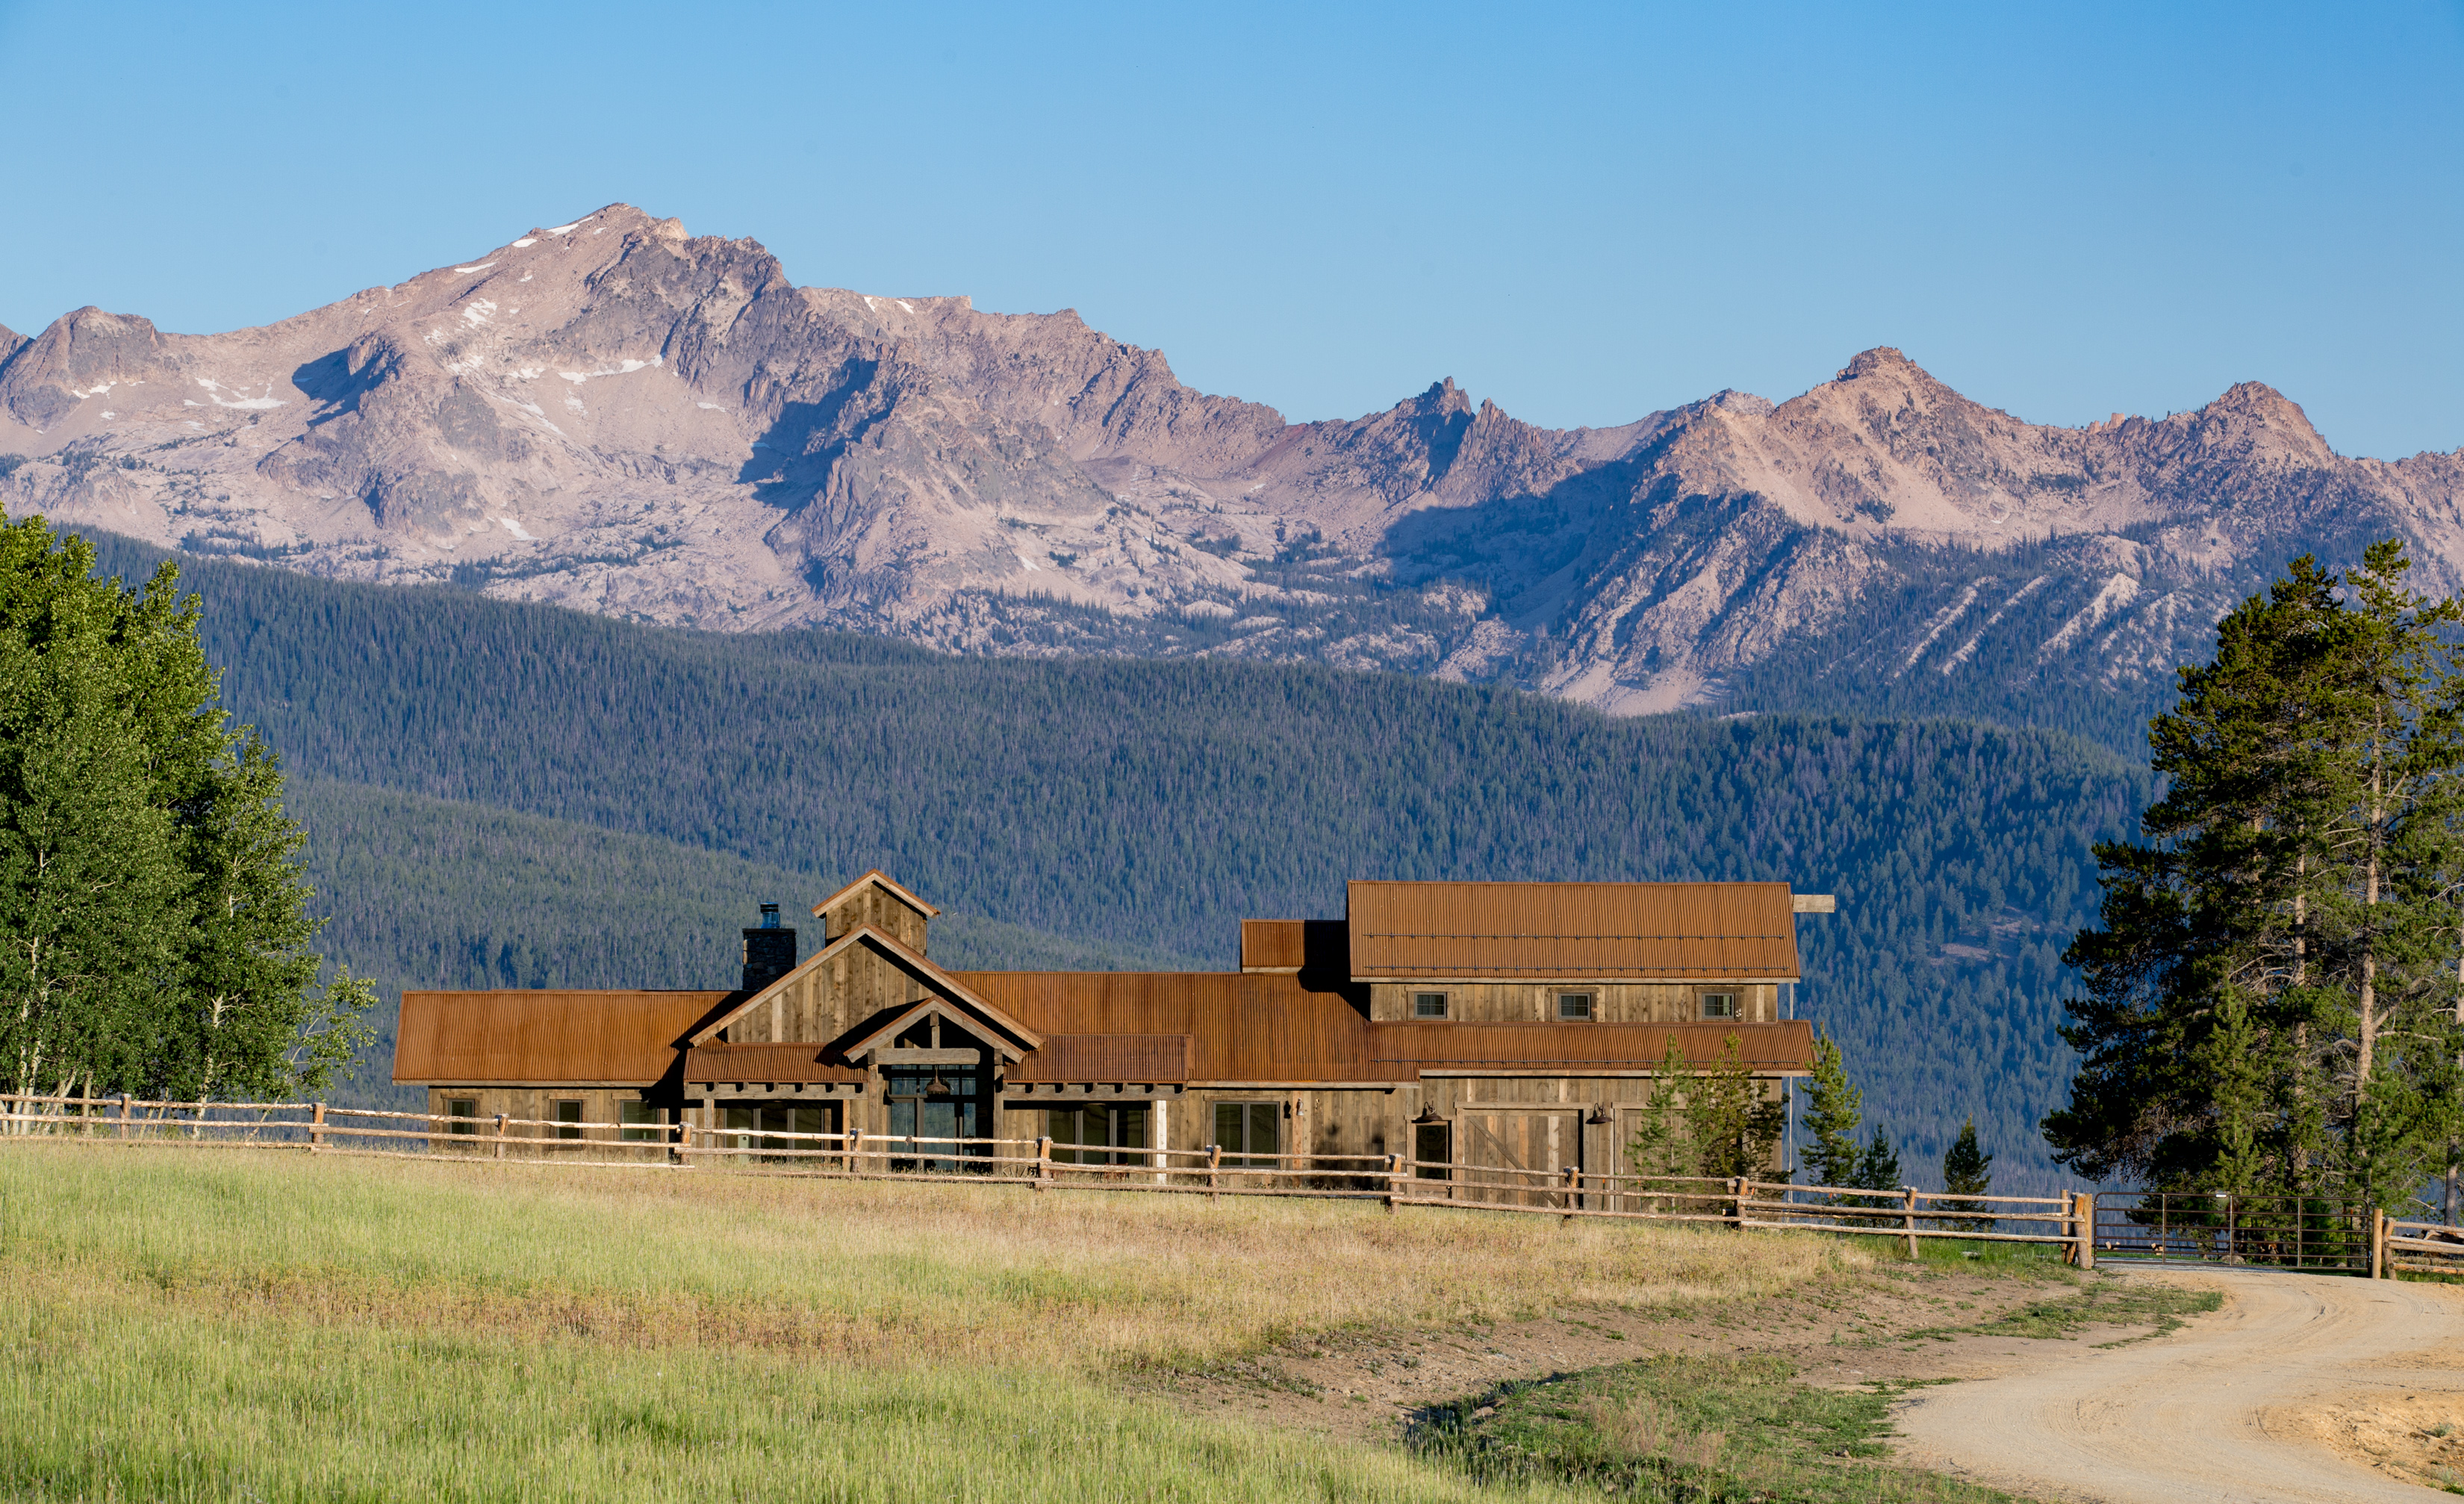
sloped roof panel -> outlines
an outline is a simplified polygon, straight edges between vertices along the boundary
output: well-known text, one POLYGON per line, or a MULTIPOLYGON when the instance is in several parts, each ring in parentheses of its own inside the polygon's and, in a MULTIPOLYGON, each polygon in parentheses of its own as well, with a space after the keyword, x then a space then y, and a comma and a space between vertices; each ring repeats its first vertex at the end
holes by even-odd
POLYGON ((528 989, 463 992, 406 991, 403 997, 393 1073, 396 1082, 448 1085, 519 1084, 652 1085, 675 1065, 683 1037, 732 994, 725 991, 528 989))
POLYGON ((1349 885, 1350 970, 1356 980, 1793 980, 1800 974, 1791 891, 1786 883, 1535 883, 1354 881, 1349 885))

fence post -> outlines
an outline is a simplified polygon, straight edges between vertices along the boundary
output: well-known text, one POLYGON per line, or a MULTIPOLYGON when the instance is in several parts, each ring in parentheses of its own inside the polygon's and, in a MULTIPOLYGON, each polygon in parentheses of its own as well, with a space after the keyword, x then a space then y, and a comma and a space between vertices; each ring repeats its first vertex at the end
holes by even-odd
POLYGON ((130 1123, 130 1095, 124 1091, 120 1095, 119 1109, 119 1123, 117 1133, 118 1138, 124 1140, 129 1137, 130 1123))
POLYGON ((1573 1222, 1576 1203, 1578 1168, 1569 1165, 1562 1171, 1561 1206, 1561 1226, 1573 1222))
POLYGON ((2077 1193, 2079 1243, 2079 1266, 2083 1270, 2092 1271, 2095 1267, 2095 1236, 2097 1217, 2097 1193, 2091 1191, 2077 1193))
POLYGON ((859 1128, 850 1132, 848 1139, 848 1166, 850 1174, 859 1177, 863 1174, 861 1160, 864 1134, 859 1128))
POLYGON ((500 1161, 505 1157, 505 1142, 508 1114, 500 1113, 495 1116, 495 1132, 493 1157, 500 1161))
POLYGON ((1211 1205, 1220 1205, 1220 1169, 1221 1158, 1221 1149, 1220 1143, 1210 1143, 1208 1147, 1207 1179, 1211 1205))
POLYGON ((1052 1139, 1048 1135, 1038 1138, 1033 1190, 1038 1193, 1045 1191, 1051 1177, 1051 1149, 1052 1139))
POLYGON ((1747 1179, 1741 1176, 1729 1178, 1728 1184, 1729 1207, 1729 1224, 1732 1228, 1742 1229, 1744 1224, 1747 1179))
POLYGON ((2386 1278, 2387 1227, 2389 1219, 2384 1209, 2373 1207, 2370 1236, 2368 1278, 2375 1280, 2386 1278))
POLYGON ((1914 1186, 1903 1186, 1903 1222, 1908 1257, 1915 1262, 1919 1257, 1916 1219, 1918 1193, 1914 1186))
POLYGON ((668 1160, 672 1166, 683 1168, 691 1167, 691 1159, 684 1151, 690 1145, 692 1129, 685 1111, 678 1111, 678 1120, 671 1125, 668 1160))
POLYGON ((309 1153, 319 1153, 323 1146, 323 1127, 326 1116, 326 1103, 319 1101, 313 1104, 309 1141, 309 1153))
POLYGON ((1385 1198, 1385 1207, 1391 1213, 1397 1209, 1404 1186, 1403 1157, 1398 1154, 1390 1154, 1387 1158, 1387 1192, 1385 1198))

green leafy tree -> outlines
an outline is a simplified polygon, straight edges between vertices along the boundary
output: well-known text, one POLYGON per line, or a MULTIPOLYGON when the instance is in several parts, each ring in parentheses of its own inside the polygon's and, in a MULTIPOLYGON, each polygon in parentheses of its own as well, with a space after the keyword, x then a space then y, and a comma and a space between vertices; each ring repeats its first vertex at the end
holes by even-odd
POLYGON ((2451 641, 2459 609, 2409 591, 2402 548, 2383 542, 2341 580, 2306 558, 2220 623, 2214 661, 2181 672, 2179 704, 2150 724, 2152 764, 2170 785, 2141 820, 2145 841, 2101 844, 2101 925, 2079 935, 2066 955, 2088 984, 2062 1033, 2085 1056, 2068 1105, 2044 1123, 2056 1159, 2098 1179, 2127 1178, 2155 1188, 2258 1191, 2393 1205, 2452 1161, 2457 1135, 2456 911, 2464 884, 2464 728, 2451 641))
POLYGON ((1800 1157, 1815 1184, 1836 1187, 1853 1185, 1859 1157, 1857 1136, 1862 1124, 1862 1094, 1846 1076, 1842 1051, 1837 1042, 1825 1034, 1815 1041, 1812 1070, 1805 1085, 1808 1100, 1803 1118, 1806 1141, 1800 1157))
POLYGON ((373 990, 345 973, 320 990, 309 890, 298 874, 299 832, 282 813, 279 766, 253 729, 230 727, 198 639, 197 602, 178 595, 176 571, 166 563, 141 592, 93 576, 93 551, 79 539, 55 540, 41 517, 0 525, 0 1047, 15 1091, 187 1096, 274 1095, 323 1087, 364 1045, 373 990))

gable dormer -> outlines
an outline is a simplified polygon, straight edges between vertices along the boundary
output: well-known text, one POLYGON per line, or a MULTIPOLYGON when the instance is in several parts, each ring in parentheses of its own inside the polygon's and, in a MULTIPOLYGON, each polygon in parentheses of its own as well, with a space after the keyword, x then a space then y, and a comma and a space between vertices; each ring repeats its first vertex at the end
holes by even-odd
POLYGON ((814 906, 812 914, 823 922, 824 945, 830 945, 858 928, 869 927, 891 938, 919 956, 926 954, 928 921, 940 911, 876 868, 814 906))

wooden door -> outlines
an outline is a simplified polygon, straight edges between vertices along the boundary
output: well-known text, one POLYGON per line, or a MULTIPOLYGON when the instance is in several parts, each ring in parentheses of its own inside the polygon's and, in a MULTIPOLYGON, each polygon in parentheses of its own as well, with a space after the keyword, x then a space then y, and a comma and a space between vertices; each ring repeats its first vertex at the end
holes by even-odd
POLYGON ((1471 1167, 1462 1171, 1460 1198, 1507 1205, 1559 1206, 1565 1203, 1562 1187, 1565 1170, 1582 1167, 1582 1119, 1580 1110, 1466 1110, 1458 1116, 1457 1161, 1471 1167))

